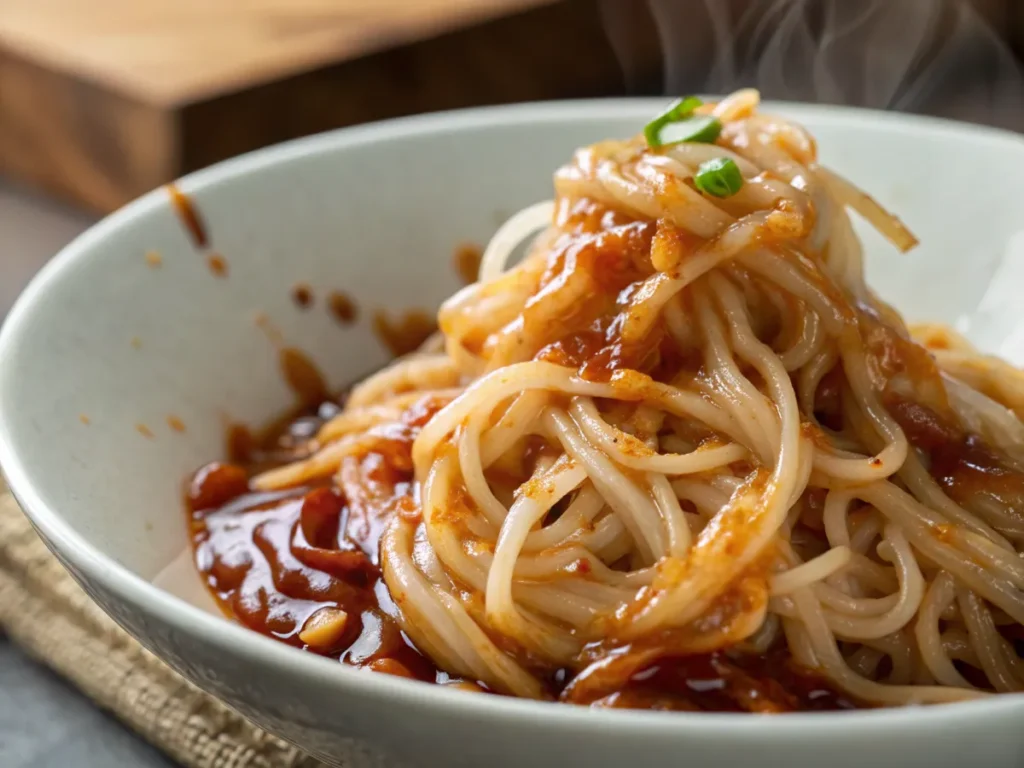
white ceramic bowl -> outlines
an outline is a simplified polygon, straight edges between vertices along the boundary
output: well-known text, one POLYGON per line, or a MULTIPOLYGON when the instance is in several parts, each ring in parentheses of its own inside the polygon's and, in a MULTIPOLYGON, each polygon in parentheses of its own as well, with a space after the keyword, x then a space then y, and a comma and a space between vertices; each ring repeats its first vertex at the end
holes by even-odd
MULTIPOLYGON (((930 708, 771 717, 604 711, 470 694, 352 670, 261 637, 155 587, 151 580, 187 546, 179 489, 186 473, 222 452, 223 415, 259 424, 290 403, 271 346, 252 320, 262 311, 339 386, 386 362, 370 327, 371 310, 434 307, 458 286, 450 255, 462 240, 483 242, 510 212, 550 195, 552 170, 580 143, 634 133, 662 102, 607 101, 519 106, 413 118, 318 136, 233 160, 181 181, 206 221, 212 244, 231 264, 227 278, 213 277, 160 190, 111 216, 70 245, 38 275, 10 315, 0 336, 0 460, 11 487, 50 546, 97 602, 144 644, 195 683, 220 697, 261 725, 326 759, 370 766, 382 755, 397 756, 410 765, 631 766, 831 765, 1018 766, 1024 764, 1024 699, 1006 696, 975 703, 930 708), (358 323, 343 329, 323 309, 322 294, 334 287, 348 292, 363 310, 358 323), (299 280, 315 287, 321 300, 313 310, 297 310, 289 291, 299 280), (151 268, 143 256, 152 249, 163 255, 162 268, 151 268), (188 427, 179 434, 165 424, 172 413, 188 427), (140 436, 135 425, 147 424, 155 436, 140 436)), ((924 241, 920 250, 902 257, 869 236, 869 278, 913 319, 970 320, 969 332, 988 346, 1019 358, 1017 298, 1021 260, 1014 255, 1014 236, 1024 221, 1024 141, 1012 135, 951 123, 833 108, 768 105, 806 123, 818 137, 823 159, 895 208, 924 241)))

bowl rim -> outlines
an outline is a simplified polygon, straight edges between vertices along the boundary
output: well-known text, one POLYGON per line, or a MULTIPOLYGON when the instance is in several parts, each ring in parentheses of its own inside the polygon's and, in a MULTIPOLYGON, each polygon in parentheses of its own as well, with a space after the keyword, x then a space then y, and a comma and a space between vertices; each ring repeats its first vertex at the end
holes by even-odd
MULTIPOLYGON (((656 737, 683 740, 697 736, 756 738, 763 743, 779 743, 798 738, 805 744, 834 740, 836 727, 848 738, 906 733, 908 728, 962 727, 966 719, 983 720, 1024 708, 1024 695, 1001 695, 938 706, 793 713, 767 718, 731 713, 691 713, 598 709, 500 696, 472 696, 441 686, 360 671, 323 657, 302 652, 195 607, 152 584, 87 542, 60 513, 45 502, 20 458, 4 412, 14 408, 0 378, 0 462, 11 492, 46 542, 80 572, 120 600, 185 634, 195 636, 219 650, 300 678, 325 680, 342 695, 370 698, 389 705, 444 710, 449 717, 498 725, 518 725, 564 732, 602 729, 620 737, 656 737)), ((325 132, 247 153, 183 177, 176 184, 188 193, 303 158, 416 135, 440 134, 569 121, 606 121, 636 116, 638 125, 667 100, 660 97, 539 102, 448 111, 400 118, 325 132)), ((100 221, 69 243, 37 273, 15 303, 0 329, 0 360, 31 335, 32 316, 62 272, 130 222, 146 216, 167 202, 162 189, 155 189, 100 221)), ((891 130, 986 143, 1024 145, 1024 137, 1000 129, 937 118, 838 106, 766 101, 766 111, 777 109, 797 119, 812 116, 817 123, 884 126, 891 130)))

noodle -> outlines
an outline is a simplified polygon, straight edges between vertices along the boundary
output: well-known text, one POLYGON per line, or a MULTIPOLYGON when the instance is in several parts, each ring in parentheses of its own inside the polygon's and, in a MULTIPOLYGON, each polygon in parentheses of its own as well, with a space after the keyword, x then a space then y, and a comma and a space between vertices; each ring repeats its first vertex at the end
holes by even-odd
POLYGON ((1013 643, 1024 622, 1024 425, 1024 376, 930 326, 914 332, 937 351, 931 356, 864 284, 861 251, 848 212, 856 212, 903 252, 918 242, 902 223, 846 180, 817 164, 815 142, 799 125, 757 112, 758 94, 747 89, 707 108, 725 124, 715 143, 681 143, 650 150, 642 137, 583 148, 555 177, 556 199, 526 208, 501 228, 483 255, 479 279, 448 301, 438 314, 443 343, 398 361, 354 388, 344 409, 325 424, 296 461, 257 475, 253 487, 266 491, 330 481, 355 491, 383 522, 379 560, 401 629, 440 667, 501 693, 605 703, 664 660, 705 655, 730 669, 747 655, 780 653, 865 705, 937 703, 1024 689, 1024 664, 1013 643), (714 158, 731 160, 742 175, 743 188, 727 198, 705 194, 693 183, 696 170, 714 158), (409 473, 398 515, 392 498, 364 463, 376 454, 409 473), (396 449, 396 428, 423 397, 435 404, 396 449), (550 681, 561 674, 570 682, 560 692, 550 681))

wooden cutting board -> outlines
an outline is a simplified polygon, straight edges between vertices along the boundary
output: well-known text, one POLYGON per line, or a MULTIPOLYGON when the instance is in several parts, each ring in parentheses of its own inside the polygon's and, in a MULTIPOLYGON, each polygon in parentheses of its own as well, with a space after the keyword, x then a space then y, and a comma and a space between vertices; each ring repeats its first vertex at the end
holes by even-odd
MULTIPOLYGON (((135 0, 3 0, 0 12, 0 170, 100 212, 110 211, 136 196, 192 170, 254 148, 335 127, 411 113, 512 101, 615 94, 623 91, 623 74, 605 35, 598 0, 135 0)), ((660 67, 660 51, 650 55, 652 73, 660 67)))

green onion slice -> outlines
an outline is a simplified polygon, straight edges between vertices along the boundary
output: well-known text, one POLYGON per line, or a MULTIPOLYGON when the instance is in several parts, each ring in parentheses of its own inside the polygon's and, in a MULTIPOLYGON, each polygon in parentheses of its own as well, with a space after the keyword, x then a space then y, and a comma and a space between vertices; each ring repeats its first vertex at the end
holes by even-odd
POLYGON ((660 145, 663 146, 685 142, 696 143, 713 143, 718 137, 722 129, 722 124, 718 119, 712 116, 698 115, 686 119, 682 121, 664 126, 660 134, 660 145))
POLYGON ((699 190, 709 195, 720 198, 727 198, 739 192, 744 183, 742 174, 736 163, 731 158, 715 158, 700 165, 694 177, 694 183, 699 190))
POLYGON ((693 114, 696 109, 703 104, 702 100, 692 95, 678 100, 645 126, 644 135, 650 148, 685 142, 713 143, 718 136, 722 128, 721 122, 713 116, 693 114))
POLYGON ((663 127, 668 124, 682 120, 690 116, 696 108, 702 105, 702 100, 692 95, 675 101, 664 111, 647 124, 644 129, 644 135, 650 146, 660 146, 660 134, 663 127))

